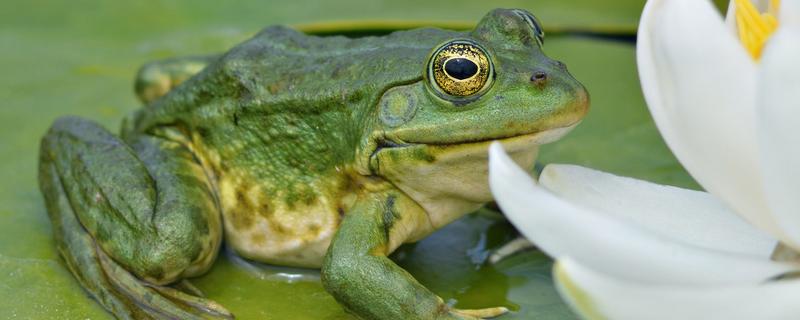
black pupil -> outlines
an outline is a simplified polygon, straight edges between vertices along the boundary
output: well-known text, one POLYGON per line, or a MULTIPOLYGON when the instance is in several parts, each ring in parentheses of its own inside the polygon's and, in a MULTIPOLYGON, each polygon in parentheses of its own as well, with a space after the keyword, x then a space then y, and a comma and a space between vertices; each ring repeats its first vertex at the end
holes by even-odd
POLYGON ((455 58, 449 60, 445 63, 444 68, 447 74, 454 78, 459 80, 463 80, 471 77, 478 72, 478 67, 475 63, 468 59, 462 58, 455 58))

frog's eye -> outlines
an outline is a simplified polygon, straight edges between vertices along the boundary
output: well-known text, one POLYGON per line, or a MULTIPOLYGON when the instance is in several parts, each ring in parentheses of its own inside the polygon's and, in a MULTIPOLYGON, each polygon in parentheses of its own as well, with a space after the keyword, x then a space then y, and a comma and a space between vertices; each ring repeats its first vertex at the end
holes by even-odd
POLYGON ((433 87, 446 95, 458 98, 476 95, 490 86, 493 73, 493 66, 485 51, 478 44, 468 40, 457 40, 446 43, 434 52, 428 67, 429 78, 433 87))
POLYGON ((537 41, 539 45, 543 45, 544 39, 545 34, 541 25, 541 24, 535 16, 528 12, 524 10, 517 9, 513 9, 514 13, 524 20, 532 29, 537 41))

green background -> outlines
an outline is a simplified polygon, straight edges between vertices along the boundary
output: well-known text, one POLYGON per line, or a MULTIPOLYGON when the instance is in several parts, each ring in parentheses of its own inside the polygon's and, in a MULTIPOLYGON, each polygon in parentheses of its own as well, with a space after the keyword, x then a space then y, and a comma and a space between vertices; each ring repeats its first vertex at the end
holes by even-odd
MULTIPOLYGON (((329 1, 297 0, 285 3, 261 1, 81 1, 5 0, 0 3, 0 319, 106 319, 111 318, 85 294, 60 261, 51 236, 50 226, 36 183, 36 163, 39 139, 56 117, 69 114, 93 119, 116 131, 121 117, 139 106, 132 93, 132 78, 137 68, 146 61, 177 55, 221 52, 269 24, 288 24, 322 31, 326 25, 358 32, 405 21, 462 26, 473 24, 493 7, 522 7, 534 12, 543 22, 548 33, 544 50, 551 56, 566 62, 574 76, 585 84, 592 96, 592 110, 582 125, 562 141, 542 148, 541 163, 574 163, 629 176, 691 188, 697 187, 664 145, 647 112, 636 75, 634 44, 621 38, 632 39, 644 1, 623 0, 457 1, 329 1), (341 24, 350 21, 370 22, 359 24, 341 24)), ((519 254, 492 267, 481 263, 489 251, 515 236, 514 230, 500 215, 484 209, 453 224, 416 245, 403 246, 393 258, 444 299, 464 308, 506 305, 516 311, 502 319, 571 319, 575 317, 557 296, 550 279, 551 260, 536 251, 519 254)), ((252 264, 224 255, 207 275, 192 281, 211 297, 229 308, 241 319, 351 319, 321 287, 317 271, 278 268, 252 264)))

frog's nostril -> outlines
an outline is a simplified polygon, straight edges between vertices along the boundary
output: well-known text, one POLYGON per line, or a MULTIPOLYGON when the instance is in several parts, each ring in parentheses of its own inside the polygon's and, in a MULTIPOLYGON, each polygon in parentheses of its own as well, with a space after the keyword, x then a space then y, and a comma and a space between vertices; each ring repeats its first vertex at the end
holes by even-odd
POLYGON ((547 81, 548 77, 547 73, 543 71, 535 71, 531 77, 530 80, 532 83, 538 86, 544 85, 547 81))
POLYGON ((531 77, 531 81, 538 81, 545 80, 547 79, 547 75, 545 72, 541 71, 536 71, 538 72, 534 72, 534 73, 531 77))

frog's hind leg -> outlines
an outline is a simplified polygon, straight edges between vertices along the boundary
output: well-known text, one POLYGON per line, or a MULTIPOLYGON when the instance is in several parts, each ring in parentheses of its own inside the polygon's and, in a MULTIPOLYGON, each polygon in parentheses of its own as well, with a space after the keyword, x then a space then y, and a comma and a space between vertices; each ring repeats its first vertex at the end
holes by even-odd
POLYGON ((133 138, 127 144, 92 122, 76 118, 62 118, 57 121, 41 142, 39 182, 53 227, 57 247, 68 267, 85 289, 110 312, 120 319, 220 319, 233 318, 229 312, 216 303, 167 286, 183 278, 197 275, 207 270, 215 258, 220 245, 221 227, 216 203, 197 164, 187 149, 175 143, 148 136, 133 138))
POLYGON ((198 73, 213 61, 220 57, 217 55, 211 55, 207 56, 193 56, 172 58, 150 62, 142 66, 137 73, 135 81, 135 91, 140 100, 147 105, 163 96, 183 82, 198 73))

